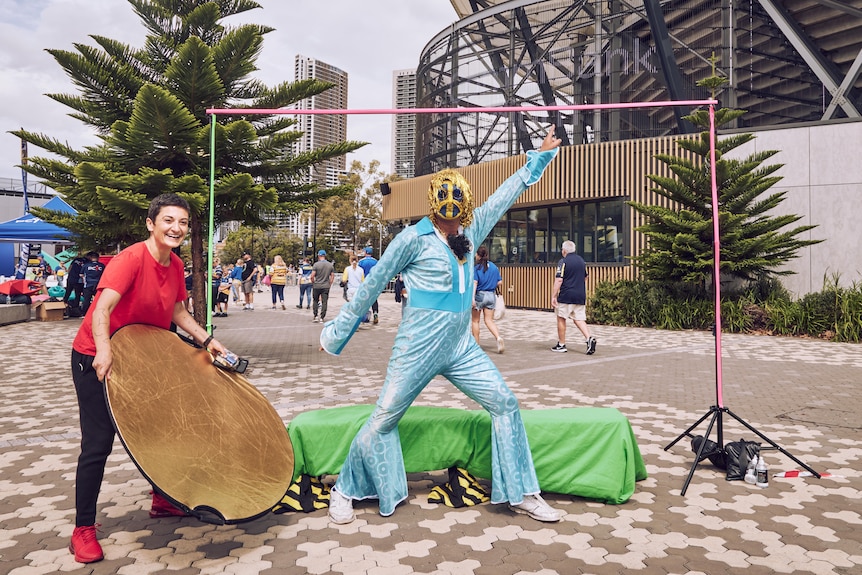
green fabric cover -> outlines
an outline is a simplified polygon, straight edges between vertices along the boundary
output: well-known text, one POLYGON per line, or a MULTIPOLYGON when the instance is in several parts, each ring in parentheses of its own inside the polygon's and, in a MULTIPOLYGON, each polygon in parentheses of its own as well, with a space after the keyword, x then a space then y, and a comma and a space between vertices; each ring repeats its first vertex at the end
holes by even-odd
MULTIPOLYGON (((623 414, 614 408, 575 408, 521 411, 540 485, 543 491, 569 494, 614 504, 626 502, 634 492, 635 482, 647 478, 647 472, 630 424, 623 414)), ((405 468, 408 473, 440 470, 455 466, 463 468, 477 477, 489 479, 491 475, 490 415, 483 410, 472 411, 449 408, 411 406, 399 423, 399 432, 404 456, 405 468)), ((358 405, 305 412, 295 417, 288 427, 295 458, 294 479, 304 473, 313 476, 339 474, 353 438, 373 410, 373 405, 358 405)))

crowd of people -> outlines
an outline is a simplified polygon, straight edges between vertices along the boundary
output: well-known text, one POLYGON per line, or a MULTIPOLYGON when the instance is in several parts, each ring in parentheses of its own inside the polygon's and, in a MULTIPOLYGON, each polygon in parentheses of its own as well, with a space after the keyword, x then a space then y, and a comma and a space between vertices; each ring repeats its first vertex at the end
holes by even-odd
MULTIPOLYGON (((349 264, 342 270, 338 271, 325 250, 319 250, 313 265, 308 257, 304 257, 295 264, 287 264, 281 255, 275 255, 270 263, 265 265, 256 263, 249 252, 245 252, 236 262, 223 265, 218 257, 214 258, 211 287, 212 317, 228 317, 229 306, 241 307, 241 311, 253 311, 255 307, 255 294, 269 293, 271 300, 270 310, 287 310, 287 288, 298 287, 298 302, 294 308, 311 310, 313 322, 323 322, 326 318, 331 290, 336 282, 342 288, 344 300, 350 301, 377 263, 373 248, 369 246, 349 256, 349 264)), ((188 264, 185 269, 185 285, 188 296, 184 303, 186 310, 194 313, 192 268, 188 264)), ((379 324, 379 305, 375 299, 368 312, 366 323, 379 324)), ((401 285, 395 300, 406 304, 406 289, 401 285)))

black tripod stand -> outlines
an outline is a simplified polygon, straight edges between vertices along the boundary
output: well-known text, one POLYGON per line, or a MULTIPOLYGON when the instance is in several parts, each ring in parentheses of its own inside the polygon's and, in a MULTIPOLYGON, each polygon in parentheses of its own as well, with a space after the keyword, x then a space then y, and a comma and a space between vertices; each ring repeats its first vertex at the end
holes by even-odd
POLYGON ((794 456, 761 432, 745 421, 726 407, 714 405, 699 419, 663 449, 667 451, 684 437, 693 437, 691 432, 708 418, 710 418, 703 440, 698 447, 694 461, 681 491, 681 496, 685 494, 699 462, 714 455, 724 454, 723 425, 722 414, 727 414, 772 447, 788 457, 819 479, 821 475, 794 456), (707 451, 707 440, 714 426, 716 427, 717 439, 715 446, 707 451))
POLYGON ((821 475, 792 455, 772 440, 723 405, 722 387, 721 338, 720 259, 719 220, 717 183, 715 165, 716 160, 715 149, 715 109, 713 104, 709 105, 710 120, 710 163, 712 190, 712 206, 714 258, 713 278, 715 297, 715 325, 714 329, 716 366, 716 404, 663 449, 667 451, 684 437, 693 437, 691 432, 707 419, 710 419, 703 439, 697 449, 695 459, 681 491, 681 496, 685 494, 698 464, 704 459, 714 455, 724 455, 723 421, 722 417, 725 413, 741 424, 775 449, 779 451, 800 465, 819 479, 821 475), (718 435, 716 444, 707 450, 708 439, 714 426, 718 435))

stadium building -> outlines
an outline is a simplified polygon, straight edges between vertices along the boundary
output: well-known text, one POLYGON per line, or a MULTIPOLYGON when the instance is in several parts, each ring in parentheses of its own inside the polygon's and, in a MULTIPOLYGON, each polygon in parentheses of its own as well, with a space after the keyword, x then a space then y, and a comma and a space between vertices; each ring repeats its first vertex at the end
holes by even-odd
MULTIPOLYGON (((416 75, 417 108, 519 107, 709 99, 710 93, 696 83, 714 74, 728 81, 716 94, 721 106, 748 110, 733 126, 719 133, 752 132, 757 139, 737 152, 743 157, 760 150, 780 150, 768 163, 783 164, 775 191, 789 192, 780 210, 804 216, 799 224, 818 224, 808 237, 827 240, 805 249, 788 267, 797 273, 782 282, 797 295, 819 290, 825 275, 838 272, 844 282, 858 281, 862 266, 856 262, 862 242, 852 231, 850 205, 862 209, 862 169, 854 156, 862 141, 862 0, 580 0, 564 2, 555 0, 451 0, 459 20, 429 40, 419 59, 416 75)), ((634 229, 645 222, 625 202, 655 203, 665 201, 652 191, 647 174, 667 175, 655 154, 684 154, 676 143, 698 131, 683 119, 690 109, 660 107, 593 111, 432 114, 416 115, 415 178, 391 184, 384 192, 384 217, 391 222, 413 223, 427 213, 426 193, 431 174, 446 167, 457 167, 468 177, 480 202, 525 160, 520 155, 539 146, 550 123, 565 146, 540 183, 530 188, 494 230, 486 243, 503 273, 509 306, 549 309, 554 266, 563 240, 572 239, 589 265, 591 287, 599 281, 637 276, 627 258, 643 250, 645 238, 634 229)))

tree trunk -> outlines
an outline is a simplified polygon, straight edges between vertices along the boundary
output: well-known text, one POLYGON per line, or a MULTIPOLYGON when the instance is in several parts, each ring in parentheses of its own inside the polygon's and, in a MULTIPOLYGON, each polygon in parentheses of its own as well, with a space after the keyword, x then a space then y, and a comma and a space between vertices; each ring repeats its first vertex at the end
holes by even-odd
POLYGON ((191 213, 190 222, 190 245, 191 249, 193 286, 192 287, 193 309, 193 317, 199 325, 206 327, 207 309, 207 291, 209 287, 207 268, 207 262, 204 258, 202 223, 199 216, 191 213))

